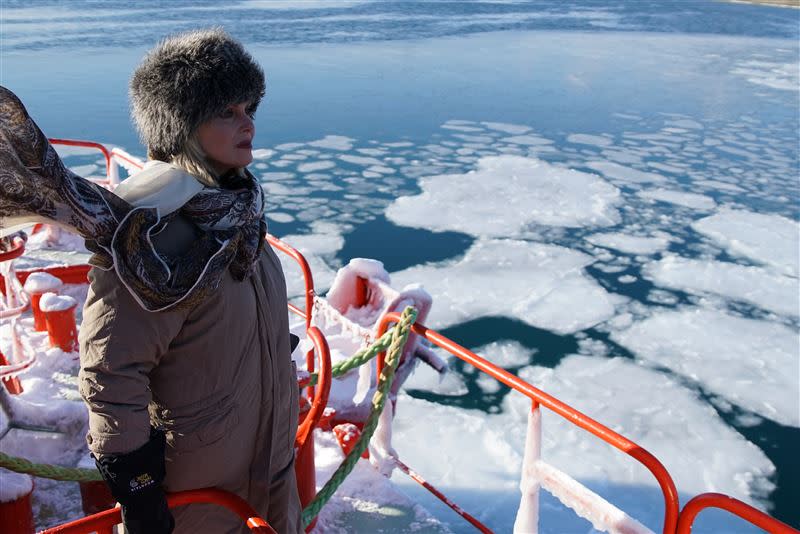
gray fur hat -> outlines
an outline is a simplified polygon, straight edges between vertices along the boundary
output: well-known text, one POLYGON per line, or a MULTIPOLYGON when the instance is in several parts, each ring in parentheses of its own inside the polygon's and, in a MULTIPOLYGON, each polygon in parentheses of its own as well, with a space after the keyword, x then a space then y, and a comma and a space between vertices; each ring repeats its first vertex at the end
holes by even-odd
POLYGON ((130 82, 130 92, 132 116, 142 141, 147 147, 149 155, 155 159, 167 161, 181 152, 187 141, 200 124, 222 112, 230 104, 251 101, 258 104, 266 91, 263 70, 237 41, 220 28, 213 28, 186 32, 168 37, 149 52, 134 72, 130 82))

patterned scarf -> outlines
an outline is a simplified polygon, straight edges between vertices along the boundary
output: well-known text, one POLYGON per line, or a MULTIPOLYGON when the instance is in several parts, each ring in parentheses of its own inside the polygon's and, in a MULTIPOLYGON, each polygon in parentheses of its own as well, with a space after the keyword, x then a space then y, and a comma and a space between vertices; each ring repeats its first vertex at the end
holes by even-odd
POLYGON ((0 85, 0 235, 8 234, 16 227, 41 222, 53 223, 82 236, 93 253, 90 263, 104 270, 113 269, 138 303, 146 310, 156 312, 180 306, 192 307, 217 289, 227 268, 238 281, 244 280, 252 271, 263 246, 266 228, 263 191, 252 175, 225 177, 222 188, 203 188, 177 210, 164 216, 158 207, 136 207, 102 187, 68 170, 16 95, 0 85), (187 253, 175 258, 156 251, 149 239, 180 213, 203 231, 187 253))

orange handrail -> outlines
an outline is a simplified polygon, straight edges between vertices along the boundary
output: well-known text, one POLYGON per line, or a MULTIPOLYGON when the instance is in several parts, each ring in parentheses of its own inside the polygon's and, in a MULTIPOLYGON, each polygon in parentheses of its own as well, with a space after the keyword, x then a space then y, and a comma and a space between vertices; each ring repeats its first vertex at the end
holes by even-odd
MULTIPOLYGON (((167 500, 169 508, 195 503, 206 503, 217 504, 231 511, 242 519, 251 531, 263 534, 276 534, 274 530, 244 499, 232 493, 214 488, 206 488, 167 494, 167 500)), ((65 524, 41 531, 40 534, 83 534, 95 531, 106 530, 121 522, 121 508, 113 508, 65 524)))
POLYGON ((330 353, 327 341, 320 329, 315 326, 312 326, 307 329, 307 334, 312 340, 320 356, 320 367, 318 384, 312 404, 311 408, 302 422, 299 426, 296 434, 295 447, 301 450, 305 445, 306 441, 318 424, 327 405, 332 381, 332 367, 330 353))
MULTIPOLYGON (((679 502, 676 487, 671 477, 661 462, 645 449, 559 400, 538 389, 512 374, 495 365, 435 331, 419 323, 415 323, 412 327, 412 331, 531 399, 531 400, 549 408, 569 421, 636 459, 651 471, 661 487, 665 502, 665 512, 663 534, 671 534, 675 532, 679 511, 679 502)), ((387 331, 390 323, 399 321, 400 315, 394 312, 384 315, 378 330, 379 337, 387 331)), ((381 372, 385 358, 385 352, 378 355, 377 374, 381 372)))
POLYGON ((96 149, 102 152, 106 161, 106 176, 109 177, 111 162, 111 153, 105 146, 99 143, 88 141, 67 139, 55 138, 50 138, 49 141, 51 144, 55 144, 96 149))
POLYGON ((798 534, 800 531, 735 498, 720 493, 706 493, 696 496, 687 502, 680 514, 677 527, 677 534, 690 534, 694 520, 700 511, 707 508, 718 508, 729 512, 772 534, 798 534))
POLYGON ((24 253, 25 249, 25 240, 18 237, 13 239, 13 248, 5 251, 0 252, 0 262, 10 261, 19 257, 24 253))

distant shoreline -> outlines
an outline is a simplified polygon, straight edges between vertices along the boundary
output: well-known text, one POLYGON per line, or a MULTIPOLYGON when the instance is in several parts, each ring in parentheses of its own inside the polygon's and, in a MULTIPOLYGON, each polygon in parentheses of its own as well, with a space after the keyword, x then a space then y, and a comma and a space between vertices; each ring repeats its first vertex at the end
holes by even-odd
POLYGON ((800 0, 726 0, 726 1, 734 3, 758 4, 759 5, 769 5, 779 7, 800 8, 800 0))

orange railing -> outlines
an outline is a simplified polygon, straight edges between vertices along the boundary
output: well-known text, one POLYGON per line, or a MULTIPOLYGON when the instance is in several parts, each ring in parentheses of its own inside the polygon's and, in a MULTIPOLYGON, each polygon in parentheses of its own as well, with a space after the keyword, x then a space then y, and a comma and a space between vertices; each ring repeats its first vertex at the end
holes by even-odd
MULTIPOLYGON (((236 494, 213 488, 192 490, 168 494, 167 499, 170 508, 195 503, 207 503, 220 505, 235 514, 246 524, 250 531, 262 534, 276 534, 273 528, 244 500, 236 494)), ((39 532, 42 534, 82 534, 90 532, 112 532, 111 528, 122 522, 120 508, 113 508, 108 510, 39 532)))
POLYGON ((729 512, 772 534, 790 534, 799 532, 790 526, 743 502, 729 496, 717 493, 704 493, 693 498, 685 505, 680 515, 677 528, 677 534, 690 534, 694 520, 701 510, 708 508, 718 508, 729 512))
MULTIPOLYGON (((665 507, 662 533, 667 534, 687 534, 691 532, 691 526, 698 513, 705 508, 714 507, 726 510, 757 526, 778 534, 800 534, 797 530, 742 502, 724 495, 707 493, 698 496, 689 501, 681 512, 676 487, 671 477, 661 462, 647 450, 577 410, 481 357, 437 332, 418 322, 412 326, 412 331, 453 355, 529 398, 534 412, 543 406, 630 456, 646 467, 654 476, 661 489, 665 507)), ((312 273, 306 260, 297 250, 269 234, 267 238, 272 246, 293 258, 300 265, 305 281, 305 311, 290 303, 289 309, 305 319, 308 332, 317 349, 327 353, 327 345, 321 332, 311 325, 311 313, 315 296, 312 273)), ((491 532, 488 528, 459 508, 431 485, 398 460, 397 465, 482 532, 491 532)), ((310 450, 314 441, 306 439, 316 423, 308 416, 298 431, 298 439, 302 436, 302 449, 310 450)), ((106 156, 107 163, 110 167, 116 154, 111 154, 103 147, 94 143, 52 139, 51 142, 56 143, 99 148, 106 156)), ((309 388, 309 396, 320 409, 314 411, 314 419, 318 419, 327 400, 327 393, 322 394, 309 388)), ((378 337, 385 333, 391 323, 399 321, 399 314, 392 313, 385 315, 379 327, 378 337)), ((327 365, 322 357, 320 372, 321 376, 328 376, 330 372, 329 354, 327 365)), ((314 371, 314 349, 307 354, 308 371, 314 371)), ((115 514, 114 509, 69 524, 59 529, 106 514, 115 514)), ((380 354, 376 368, 379 375, 384 364, 385 354, 380 354)), ((85 527, 81 530, 60 530, 52 529, 44 532, 87 532, 85 527)), ((125 159, 128 163, 139 166, 136 162, 125 159)), ((111 175, 113 171, 108 170, 107 175, 111 175)))

